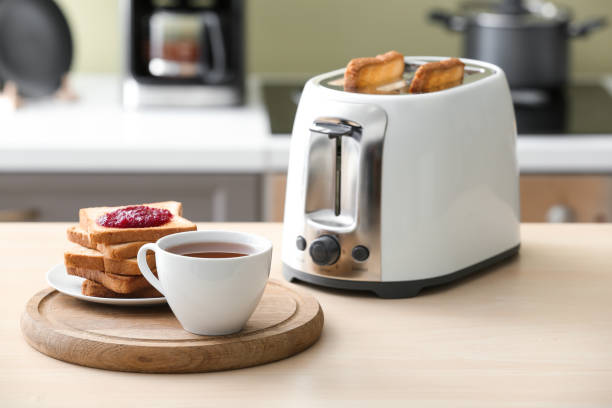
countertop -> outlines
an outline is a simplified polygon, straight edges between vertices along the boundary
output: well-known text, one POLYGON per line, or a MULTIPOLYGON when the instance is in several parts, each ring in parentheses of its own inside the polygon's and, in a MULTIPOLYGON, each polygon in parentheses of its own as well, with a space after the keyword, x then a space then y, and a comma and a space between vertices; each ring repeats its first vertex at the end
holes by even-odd
POLYGON ((57 172, 136 173, 159 172, 197 173, 206 172, 229 173, 256 173, 285 170, 287 164, 289 139, 270 136, 267 116, 259 95, 258 82, 254 80, 248 82, 249 98, 246 104, 240 107, 188 108, 153 108, 128 111, 121 106, 119 77, 111 75, 73 75, 71 84, 79 98, 75 101, 62 101, 50 98, 26 102, 14 112, 0 112, 0 171, 15 172, 57 172))
MULTIPOLYGON (((8 407, 27 406, 81 407, 86 406, 243 406, 358 406, 473 407, 612 407, 612 225, 567 224, 563 225, 522 224, 522 247, 518 258, 451 285, 427 290, 413 299, 385 300, 365 295, 298 285, 318 298, 325 315, 325 325, 319 342, 293 358, 248 369, 202 374, 174 375, 150 375, 104 371, 67 364, 38 353, 25 342, 19 330, 19 318, 29 297, 45 287, 45 271, 62 260, 66 224, 0 224, 0 274, 4 281, 0 305, 0 334, 4 344, 0 351, 0 405, 8 407)), ((275 243, 271 276, 282 280, 280 258, 281 224, 200 224, 199 229, 218 228, 257 232, 275 243)))
MULTIPOLYGON (((261 98, 259 77, 251 77, 248 82, 249 100, 245 106, 236 108, 123 110, 120 103, 120 79, 115 75, 73 75, 73 83, 80 100, 73 102, 64 102, 48 99, 28 103, 14 113, 0 112, 0 172, 145 173, 149 172, 184 173, 274 173, 286 171, 290 138, 271 135, 269 123, 261 98)), ((517 147, 519 166, 522 173, 612 173, 612 135, 549 137, 519 137, 517 147)), ((612 93, 612 77, 606 77, 603 82, 612 93)))

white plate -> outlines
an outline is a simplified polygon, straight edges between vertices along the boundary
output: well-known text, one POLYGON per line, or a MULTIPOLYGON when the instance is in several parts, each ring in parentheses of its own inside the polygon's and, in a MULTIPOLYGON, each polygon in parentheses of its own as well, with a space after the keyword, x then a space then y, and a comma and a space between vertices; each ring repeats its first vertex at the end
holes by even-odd
POLYGON ((81 289, 81 285, 84 279, 73 275, 68 275, 63 264, 58 264, 47 272, 46 278, 49 285, 60 292, 73 297, 87 301, 106 304, 128 306, 139 306, 161 304, 166 303, 165 297, 153 298, 107 298, 88 296, 82 294, 81 289))

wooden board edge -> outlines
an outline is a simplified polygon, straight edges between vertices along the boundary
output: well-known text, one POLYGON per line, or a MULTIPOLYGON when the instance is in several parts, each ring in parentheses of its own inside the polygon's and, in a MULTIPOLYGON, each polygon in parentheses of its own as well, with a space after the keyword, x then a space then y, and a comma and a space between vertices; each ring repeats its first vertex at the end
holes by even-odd
MULTIPOLYGON (((61 332, 53 329, 46 320, 39 313, 38 306, 43 299, 56 291, 50 287, 39 292, 29 300, 20 321, 21 331, 27 343, 36 350, 57 360, 77 365, 107 370, 140 373, 198 373, 230 370, 250 367, 269 363, 287 358, 305 350, 317 342, 321 335, 324 322, 323 310, 317 300, 311 295, 306 295, 309 301, 315 302, 318 308, 316 314, 307 322, 286 332, 278 333, 268 337, 267 341, 273 338, 285 347, 275 349, 275 353, 263 357, 256 351, 266 349, 263 340, 253 339, 245 343, 239 341, 222 345, 216 345, 211 347, 222 347, 239 348, 247 343, 249 348, 254 349, 255 353, 252 359, 235 364, 226 365, 222 364, 211 366, 209 362, 202 359, 199 364, 187 367, 180 367, 168 366, 166 361, 162 367, 147 367, 147 363, 155 362, 155 355, 162 349, 168 353, 168 347, 133 345, 123 345, 109 344, 109 349, 113 349, 112 353, 120 355, 114 360, 125 363, 126 359, 121 357, 122 354, 132 354, 137 350, 140 367, 132 366, 119 366, 91 355, 87 350, 93 348, 100 347, 96 341, 88 339, 78 339, 77 346, 72 349, 69 354, 59 352, 66 349, 60 345, 75 339, 69 335, 70 331, 61 332), (301 336, 305 337, 298 343, 294 342, 301 336)), ((177 355, 198 351, 198 345, 175 350, 177 355)), ((182 359, 171 357, 166 359, 172 362, 182 359)), ((292 291, 294 289, 280 284, 284 288, 292 291)), ((293 291, 300 295, 299 291, 293 291)))
MULTIPOLYGON (((57 291, 52 288, 46 288, 35 294, 28 302, 25 309, 20 318, 20 328, 23 336, 26 341, 32 348, 45 355, 60 361, 85 366, 77 361, 71 359, 69 360, 65 359, 59 351, 57 345, 72 339, 68 334, 55 330, 49 325, 48 321, 41 316, 38 308, 40 303, 47 297, 57 291)), ((96 343, 88 340, 82 340, 92 346, 96 343)))
MULTIPOLYGON (((324 323, 324 315, 321 307, 319 305, 318 313, 308 322, 290 331, 276 334, 267 338, 268 341, 273 338, 278 342, 287 346, 282 349, 276 348, 276 354, 267 356, 266 358, 256 358, 233 365, 213 366, 207 366, 199 365, 185 369, 172 369, 150 370, 119 370, 132 372, 169 374, 174 373, 201 373, 233 370, 257 366, 276 362, 296 355, 306 350, 316 343, 321 336, 324 323), (301 338, 299 336, 304 336, 301 342, 297 343, 293 340, 301 338)), ((266 347, 262 340, 251 340, 249 346, 251 348, 260 348, 262 349, 266 347)), ((240 346, 240 342, 229 343, 230 346, 235 347, 240 346)), ((192 348, 196 349, 199 347, 195 346, 192 348)))

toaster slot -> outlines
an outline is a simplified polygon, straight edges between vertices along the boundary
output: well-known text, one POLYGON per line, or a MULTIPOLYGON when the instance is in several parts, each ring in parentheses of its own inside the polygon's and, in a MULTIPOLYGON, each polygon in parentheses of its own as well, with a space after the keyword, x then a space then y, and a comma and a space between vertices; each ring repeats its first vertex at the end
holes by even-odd
POLYGON ((344 226, 355 225, 356 217, 360 148, 361 126, 354 122, 335 118, 319 118, 311 126, 311 146, 309 150, 306 210, 312 220, 325 225, 344 226))
POLYGON ((312 132, 308 155, 306 190, 306 194, 305 213, 312 213, 326 209, 333 209, 335 205, 335 178, 334 180, 336 155, 335 144, 332 144, 327 136, 323 134, 312 132))
POLYGON ((359 184, 359 178, 361 166, 361 153, 362 147, 360 141, 353 137, 341 137, 341 159, 339 177, 339 184, 337 182, 339 198, 337 202, 339 209, 337 215, 342 215, 356 221, 357 216, 357 212, 359 184))
POLYGON ((341 193, 342 171, 342 139, 339 137, 335 139, 335 175, 334 198, 335 196, 334 212, 336 216, 339 216, 341 211, 341 193))

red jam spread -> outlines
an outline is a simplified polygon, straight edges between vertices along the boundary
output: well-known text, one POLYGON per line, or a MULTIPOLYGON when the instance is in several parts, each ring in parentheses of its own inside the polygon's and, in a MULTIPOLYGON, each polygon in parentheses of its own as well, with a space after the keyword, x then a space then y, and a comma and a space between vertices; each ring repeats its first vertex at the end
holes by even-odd
POLYGON ((104 214, 97 219, 97 224, 104 227, 115 228, 137 228, 156 227, 165 224, 171 220, 173 216, 171 212, 166 209, 158 208, 154 208, 146 206, 129 206, 104 214))

